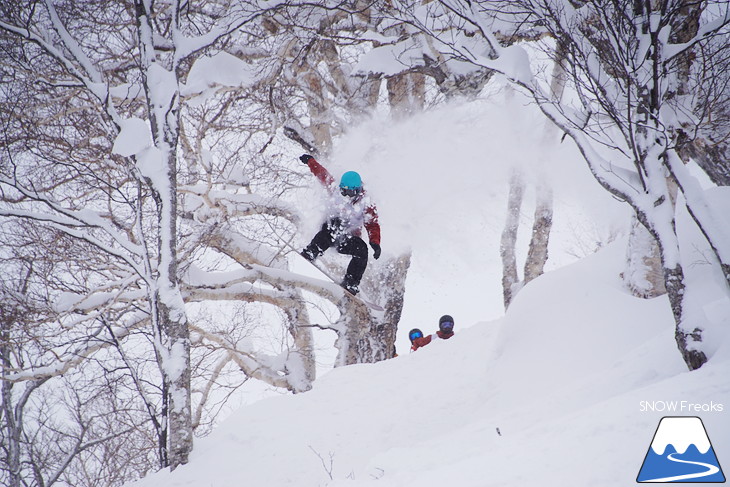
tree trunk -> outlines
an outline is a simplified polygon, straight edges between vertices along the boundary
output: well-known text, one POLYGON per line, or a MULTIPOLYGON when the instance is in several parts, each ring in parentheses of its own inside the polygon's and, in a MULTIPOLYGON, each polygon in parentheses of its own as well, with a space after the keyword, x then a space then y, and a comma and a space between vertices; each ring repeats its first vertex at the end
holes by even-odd
POLYGON ((289 351, 286 368, 290 390, 295 393, 308 391, 312 388, 312 384, 316 378, 316 366, 313 335, 311 330, 309 316, 305 306, 301 305, 293 309, 284 310, 287 314, 290 325, 290 332, 294 341, 294 349, 289 351))
POLYGON ((340 366, 361 363, 372 363, 391 358, 395 355, 395 340, 404 302, 405 285, 411 254, 407 253, 379 264, 370 263, 366 275, 361 284, 364 294, 371 300, 384 307, 384 311, 373 311, 358 300, 345 296, 344 307, 340 307, 341 319, 336 325, 339 329, 336 346, 339 351, 336 366, 340 366))
POLYGON ((406 73, 393 76, 388 79, 386 84, 388 93, 388 97, 392 115, 396 118, 401 118, 409 116, 422 110, 424 106, 425 98, 425 79, 424 75, 417 73, 406 73))
POLYGON ((370 332, 358 341, 358 359, 360 363, 372 363, 392 358, 396 354, 395 345, 398 327, 404 304, 405 284, 411 259, 410 252, 376 265, 372 264, 370 277, 364 281, 364 289, 368 297, 378 303, 383 305, 384 310, 382 318, 374 316, 370 328, 370 332))
POLYGON ((524 270, 524 285, 543 274, 545 265, 548 258, 548 247, 553 215, 553 196, 552 189, 546 184, 539 184, 536 189, 536 206, 531 238, 527 257, 524 270))
POLYGON ((340 307, 341 317, 336 326, 339 330, 337 339, 335 345, 338 350, 335 366, 342 366, 363 363, 360 347, 360 343, 363 338, 368 335, 377 323, 371 311, 368 307, 358 300, 345 295, 343 299, 345 305, 340 307))
POLYGON ((503 269, 502 278, 503 298, 505 309, 507 309, 518 289, 520 281, 517 269, 516 255, 515 255, 521 208, 523 200, 525 187, 522 175, 516 168, 512 173, 510 179, 510 188, 507 209, 507 215, 501 238, 500 251, 503 269))
POLYGON ((381 81, 380 77, 354 77, 345 72, 343 60, 334 41, 320 41, 320 51, 326 63, 334 84, 339 92, 339 97, 345 98, 348 111, 355 119, 370 114, 376 107, 380 91, 381 81))
POLYGON ((159 25, 154 22, 148 4, 136 0, 136 8, 142 73, 147 109, 154 146, 159 152, 159 158, 137 159, 137 166, 151 191, 157 207, 157 275, 152 303, 153 323, 158 329, 157 357, 166 394, 167 457, 171 470, 186 463, 193 446, 193 438, 190 378, 191 374, 190 351, 190 338, 184 302, 180 291, 178 278, 177 231, 178 214, 177 153, 179 140, 180 110, 179 82, 183 73, 179 61, 173 57, 168 70, 161 61, 167 56, 158 52, 158 46, 154 40, 154 35, 169 35, 174 45, 179 28, 178 6, 172 7, 169 30, 163 33, 158 32, 159 25), (161 69, 177 82, 174 91, 161 92, 156 86, 161 69), (156 174, 154 170, 163 171, 166 177, 156 174))
MULTIPOLYGON (((536 205, 530 244, 524 270, 524 285, 543 274, 548 257, 549 240, 553 221, 553 192, 548 178, 543 176, 536 185, 536 205)), ((568 45, 567 40, 562 38, 557 41, 550 87, 551 95, 556 104, 562 100, 566 82, 566 74, 565 67, 568 45)), ((553 143, 557 138, 558 133, 557 128, 550 120, 546 120, 543 135, 543 140, 545 144, 553 143)), ((545 168, 541 166, 538 170, 540 174, 544 174, 545 168)))
POLYGON ((16 424, 12 398, 12 392, 13 384, 3 380, 2 385, 3 430, 5 430, 4 439, 4 446, 5 454, 3 459, 7 470, 7 475, 8 487, 22 487, 20 455, 22 430, 20 425, 16 424))
POLYGON ((676 322, 675 333, 675 338, 676 342, 685 362, 690 370, 695 370, 700 368, 703 364, 707 362, 707 356, 701 351, 696 349, 695 345, 702 342, 701 329, 695 327, 692 331, 688 331, 684 322, 684 308, 683 304, 685 287, 683 270, 681 265, 677 265, 672 268, 664 268, 665 284, 671 307, 676 322))
MULTIPOLYGON (((697 326, 693 326, 686 322, 684 302, 685 294, 685 283, 683 267, 679 259, 679 247, 674 219, 674 201, 673 192, 677 189, 668 179, 649 173, 647 180, 649 184, 649 192, 653 195, 663 194, 654 204, 651 212, 645 212, 635 206, 637 218, 652 235, 659 248, 663 270, 664 284, 669 300, 675 323, 675 337, 678 348, 689 370, 699 369, 707 361, 707 357, 699 348, 702 341, 702 329, 697 326), (657 187, 651 187, 660 181, 664 181, 667 185, 662 193, 657 187)), ((655 167, 649 163, 646 167, 655 167)))
POLYGON ((667 292, 664 282, 664 272, 661 261, 660 251, 655 239, 638 220, 634 217, 628 243, 627 250, 626 268, 622 275, 624 283, 634 296, 646 299, 657 297, 667 292))
POLYGON ((160 318, 163 335, 166 340, 166 347, 167 358, 162 360, 163 380, 167 383, 168 431, 168 461, 172 470, 181 465, 186 464, 193 445, 190 380, 190 339, 187 324, 185 320, 174 319, 179 310, 171 310, 166 304, 160 304, 160 318))
MULTIPOLYGON (((12 316, 21 316, 15 312, 11 312, 0 320, 0 418, 1 422, 0 429, 5 434, 0 435, 4 440, 2 447, 4 451, 4 461, 7 474, 8 487, 22 487, 28 484, 22 474, 23 463, 21 460, 24 431, 24 413, 25 407, 33 392, 47 381, 48 377, 24 382, 24 389, 18 397, 14 397, 14 391, 15 383, 5 380, 6 374, 13 369, 12 359, 20 350, 14 350, 11 344, 11 331, 13 327, 24 326, 17 322, 12 316)), ((41 473, 37 472, 38 479, 42 480, 41 473)))
MULTIPOLYGON (((502 286, 505 309, 507 309, 518 289, 543 274, 548 257, 549 240, 553 221, 553 192, 545 177, 536 185, 536 204, 529 248, 524 267, 524 281, 520 283, 515 255, 520 213, 525 188, 524 177, 515 169, 511 176, 507 218, 503 232, 500 250, 503 266, 502 286)), ((553 99, 558 103, 562 98, 566 81, 564 65, 567 51, 567 43, 563 40, 559 40, 556 49, 550 88, 553 99)), ((550 143, 556 138, 557 128, 549 119, 544 125, 543 143, 550 143)), ((536 170, 541 173, 545 169, 541 167, 536 170)))
MULTIPOLYGON (((678 151, 683 160, 687 163, 691 158, 699 165, 713 182, 719 186, 730 186, 730 145, 726 140, 715 141, 710 138, 703 138, 699 137, 691 141, 682 144, 678 151)), ((687 139, 686 135, 680 134, 680 142, 687 139)))
POLYGON ((310 120, 310 130, 315 145, 319 150, 321 154, 327 154, 330 150, 332 146, 332 137, 330 127, 331 121, 328 115, 328 108, 325 104, 326 97, 323 90, 322 82, 317 71, 311 68, 302 74, 308 86, 309 93, 307 97, 307 104, 310 120))
MULTIPOLYGON (((720 186, 730 186, 730 145, 726 125, 722 123, 716 124, 716 120, 728 119, 727 104, 721 99, 704 106, 695 107, 696 112, 708 111, 706 126, 698 133, 693 126, 685 122, 677 132, 677 152, 686 164, 691 158, 701 167, 714 183, 720 186), (723 129, 713 134, 713 127, 723 129)), ((677 17, 672 26, 670 42, 677 44, 689 42, 697 33, 704 8, 702 4, 691 0, 683 0, 677 17)), ((678 81, 675 93, 680 96, 691 94, 690 79, 692 67, 697 59, 696 48, 692 48, 678 55, 678 81)), ((710 73, 707 78, 714 78, 710 73)))
MULTIPOLYGON (((22 424, 18 424, 16 416, 18 409, 13 406, 13 383, 3 380, 0 391, 2 400, 0 415, 3 421, 2 428, 5 432, 4 437, 5 463, 7 470, 8 487, 22 487, 20 455, 21 447, 22 424)), ((10 359, 11 355, 9 330, 11 325, 4 320, 0 324, 0 365, 3 379, 7 370, 11 367, 10 359)))

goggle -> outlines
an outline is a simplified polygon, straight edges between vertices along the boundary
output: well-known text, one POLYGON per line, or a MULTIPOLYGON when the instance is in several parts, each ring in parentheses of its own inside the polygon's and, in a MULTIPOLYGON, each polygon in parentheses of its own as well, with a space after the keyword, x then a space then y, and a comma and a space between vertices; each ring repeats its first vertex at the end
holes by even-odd
POLYGON ((453 322, 445 321, 446 322, 442 322, 440 325, 441 328, 444 329, 452 330, 454 326, 454 324, 453 322))
POLYGON ((348 188, 342 187, 341 186, 340 191, 343 196, 353 197, 358 195, 362 193, 362 188, 348 188))
POLYGON ((410 341, 412 341, 418 338, 419 338, 423 337, 423 333, 419 331, 415 331, 417 332, 412 332, 409 336, 410 341))

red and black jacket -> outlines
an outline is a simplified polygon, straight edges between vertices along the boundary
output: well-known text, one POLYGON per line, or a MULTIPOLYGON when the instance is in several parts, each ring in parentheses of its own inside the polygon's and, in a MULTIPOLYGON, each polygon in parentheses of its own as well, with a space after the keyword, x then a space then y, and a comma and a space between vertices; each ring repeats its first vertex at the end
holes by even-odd
MULTIPOLYGON (((426 336, 420 337, 413 340, 411 350, 414 351, 431 343, 434 334, 426 336)), ((441 331, 437 331, 435 335, 442 339, 447 339, 451 338, 454 334, 453 332, 447 334, 441 331)))
MULTIPOLYGON (((364 209, 364 225, 368 234, 369 242, 375 244, 380 245, 380 228, 377 210, 375 204, 371 203, 364 209)), ((326 168, 317 162, 314 158, 310 158, 307 164, 313 175, 333 194, 339 191, 335 180, 326 168)), ((361 198, 366 196, 364 189, 361 198)))

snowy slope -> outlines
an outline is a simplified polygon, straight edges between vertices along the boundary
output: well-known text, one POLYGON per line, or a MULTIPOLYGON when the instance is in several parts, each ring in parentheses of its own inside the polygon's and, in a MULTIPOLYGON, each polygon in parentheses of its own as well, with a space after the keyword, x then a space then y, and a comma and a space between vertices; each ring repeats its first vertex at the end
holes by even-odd
POLYGON ((341 368, 328 373, 306 394, 266 399, 237 411, 207 438, 197 441, 190 463, 171 473, 161 472, 136 483, 134 487, 222 486, 446 486, 632 486, 663 412, 642 412, 642 401, 687 401, 697 404, 722 404, 725 410, 700 413, 721 465, 730 466, 730 352, 727 346, 720 349, 710 363, 697 372, 687 373, 674 343, 672 318, 664 298, 647 301, 631 298, 621 288, 618 275, 622 268, 625 242, 619 241, 597 254, 538 278, 522 291, 504 319, 460 329, 452 340, 436 342, 421 350, 382 363, 341 368))

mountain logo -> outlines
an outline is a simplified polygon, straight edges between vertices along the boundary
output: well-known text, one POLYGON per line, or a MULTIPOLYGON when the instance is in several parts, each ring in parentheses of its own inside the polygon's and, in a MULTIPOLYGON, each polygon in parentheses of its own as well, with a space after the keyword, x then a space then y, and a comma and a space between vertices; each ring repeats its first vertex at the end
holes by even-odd
POLYGON ((703 423, 699 417, 664 417, 660 421, 636 480, 639 483, 658 483, 681 482, 704 483, 724 483, 726 480, 708 436, 703 423))

